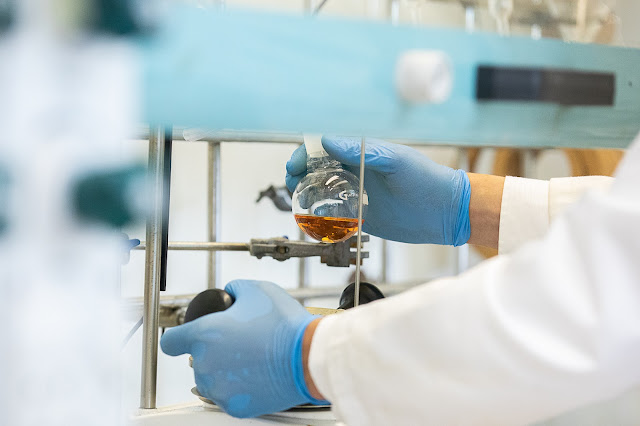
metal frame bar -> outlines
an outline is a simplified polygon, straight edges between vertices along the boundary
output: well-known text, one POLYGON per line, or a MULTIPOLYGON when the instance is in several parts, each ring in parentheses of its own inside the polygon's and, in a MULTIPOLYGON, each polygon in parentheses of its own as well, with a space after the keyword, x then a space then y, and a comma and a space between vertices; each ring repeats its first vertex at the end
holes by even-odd
MULTIPOLYGON (((168 250, 191 251, 209 251, 213 252, 222 251, 249 251, 251 246, 247 243, 235 243, 213 242, 185 242, 173 241, 168 243, 168 250)), ((145 240, 139 245, 133 248, 132 250, 145 250, 148 244, 145 240)))
POLYGON ((361 258, 362 242, 363 209, 364 195, 365 159, 365 137, 362 135, 361 140, 360 154, 359 177, 358 208, 358 220, 356 264, 354 294, 354 307, 359 307, 361 274, 361 268, 362 256, 361 258))
MULTIPOLYGON (((207 202, 207 220, 208 238, 209 242, 214 242, 218 241, 220 228, 220 216, 219 212, 220 206, 220 193, 221 188, 220 183, 221 165, 220 161, 221 149, 220 142, 208 142, 208 153, 207 202)), ((218 262, 216 251, 210 251, 208 255, 207 264, 207 288, 211 289, 216 288, 218 280, 218 262)))
MULTIPOLYGON (((307 263, 305 257, 300 257, 298 261, 298 289, 307 287, 307 263)), ((306 236, 302 230, 299 230, 299 241, 306 241, 306 236)))
MULTIPOLYGON (((206 142, 210 143, 231 142, 262 143, 280 143, 303 144, 303 133, 278 132, 244 131, 237 130, 204 131, 201 137, 190 139, 185 138, 184 133, 186 128, 174 127, 173 141, 198 142, 206 142)), ((149 128, 146 126, 140 126, 137 131, 135 138, 145 140, 149 138, 149 128)))
POLYGON ((388 278, 388 240, 382 239, 381 248, 381 263, 380 282, 387 282, 388 278))
POLYGON ((153 191, 153 211, 147 219, 146 234, 145 278, 143 312, 143 338, 141 384, 140 407, 144 409, 151 409, 156 408, 157 373, 160 289, 162 285, 162 238, 163 234, 164 196, 166 182, 165 169, 165 131, 162 127, 150 132, 149 145, 149 170, 152 177, 153 191))
MULTIPOLYGON (((193 143, 207 143, 214 144, 223 142, 246 143, 256 143, 299 144, 303 144, 303 134, 293 133, 257 132, 235 131, 230 130, 226 131, 215 131, 207 132, 206 136, 196 140, 188 140, 184 138, 183 133, 185 129, 176 127, 173 131, 173 141, 193 143)), ((470 144, 460 145, 453 143, 436 142, 417 140, 386 138, 385 140, 391 142, 405 145, 413 147, 442 147, 462 149, 471 148, 495 148, 504 147, 499 144, 492 145, 486 144, 470 144)), ((138 131, 133 140, 146 140, 150 137, 148 128, 142 126, 138 131)), ((543 147, 514 146, 511 148, 524 150, 531 149, 541 150, 552 149, 557 149, 557 147, 543 147)))
MULTIPOLYGON (((333 297, 340 296, 344 290, 344 285, 333 285, 326 287, 303 288, 287 289, 287 292, 294 298, 301 301, 318 298, 333 297)), ((383 283, 376 286, 387 296, 390 296, 407 290, 435 279, 440 278, 440 276, 432 276, 422 280, 393 283, 383 283)), ((182 295, 168 295, 160 297, 160 312, 164 312, 168 309, 185 308, 196 294, 184 294, 182 295)), ((123 318, 135 319, 140 317, 140 312, 143 308, 143 300, 140 298, 131 298, 124 301, 121 309, 123 318)))

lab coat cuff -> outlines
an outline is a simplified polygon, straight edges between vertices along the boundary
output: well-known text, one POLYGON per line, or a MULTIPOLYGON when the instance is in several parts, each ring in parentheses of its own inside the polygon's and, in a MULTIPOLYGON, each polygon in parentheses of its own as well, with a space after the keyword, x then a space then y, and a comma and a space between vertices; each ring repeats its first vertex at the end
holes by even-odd
POLYGON ((615 179, 611 177, 603 176, 584 176, 580 177, 556 178, 550 180, 549 187, 549 217, 551 222, 558 216, 565 211, 567 207, 579 200, 586 192, 597 192, 602 193, 608 191, 615 179))
POLYGON ((501 208, 498 249, 500 254, 508 253, 513 251, 524 243, 539 238, 545 234, 549 226, 549 181, 511 177, 506 177, 504 185, 501 208))

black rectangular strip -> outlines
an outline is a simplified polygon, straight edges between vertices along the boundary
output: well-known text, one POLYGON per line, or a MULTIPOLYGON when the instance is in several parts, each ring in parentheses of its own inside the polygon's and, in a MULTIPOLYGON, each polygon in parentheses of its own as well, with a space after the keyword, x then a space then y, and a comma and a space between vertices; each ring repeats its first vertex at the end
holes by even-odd
POLYGON ((479 66, 477 74, 477 100, 513 101, 524 101, 554 103, 569 106, 614 106, 615 92, 615 74, 539 68, 518 68, 483 66, 479 66))

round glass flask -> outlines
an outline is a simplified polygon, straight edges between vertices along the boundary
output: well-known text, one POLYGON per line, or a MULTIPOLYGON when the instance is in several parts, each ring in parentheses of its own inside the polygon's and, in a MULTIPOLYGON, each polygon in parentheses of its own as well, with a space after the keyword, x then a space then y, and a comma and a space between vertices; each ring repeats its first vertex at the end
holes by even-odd
MULTIPOLYGON (((307 150, 307 174, 298 184, 292 196, 292 208, 296 222, 305 234, 319 241, 330 243, 343 241, 358 233, 358 205, 359 179, 352 173, 344 169, 341 163, 331 158, 322 147, 319 137, 315 138, 305 136, 305 146, 307 150)), ((368 199, 365 191, 363 195, 363 221, 365 216, 368 199)))

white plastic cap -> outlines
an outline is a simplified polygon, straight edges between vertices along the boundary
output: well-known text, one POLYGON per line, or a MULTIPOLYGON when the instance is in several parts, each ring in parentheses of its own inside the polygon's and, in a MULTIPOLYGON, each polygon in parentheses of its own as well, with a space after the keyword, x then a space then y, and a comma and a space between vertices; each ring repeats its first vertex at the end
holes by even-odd
POLYGON ((442 103, 449 98, 453 85, 453 71, 450 59, 444 52, 433 50, 408 50, 401 55, 397 61, 395 73, 395 83, 397 91, 404 100, 414 103, 442 103))
POLYGON ((327 152, 324 149, 321 142, 322 135, 318 134, 304 134, 303 136, 304 142, 308 157, 319 157, 328 156, 327 152))

